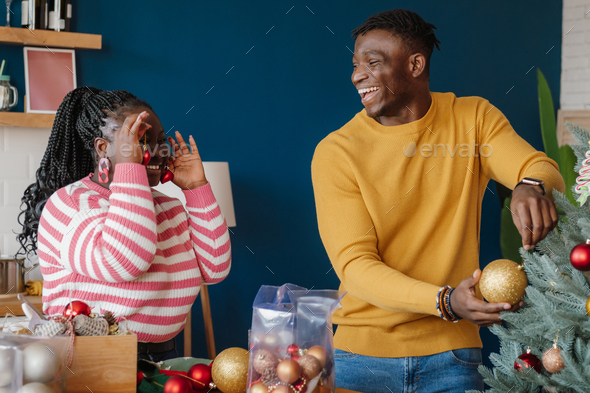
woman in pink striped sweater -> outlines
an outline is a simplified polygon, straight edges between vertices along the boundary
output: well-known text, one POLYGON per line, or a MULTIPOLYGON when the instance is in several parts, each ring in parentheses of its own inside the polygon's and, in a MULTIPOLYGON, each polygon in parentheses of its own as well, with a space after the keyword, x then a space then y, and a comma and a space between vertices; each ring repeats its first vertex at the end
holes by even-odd
POLYGON ((171 136, 167 139, 160 121, 148 104, 125 91, 105 91, 84 87, 71 91, 59 107, 49 140, 48 146, 36 175, 36 182, 28 187, 22 199, 23 211, 18 218, 24 229, 17 237, 25 252, 38 254, 44 281, 43 296, 44 310, 47 315, 61 314, 70 300, 81 300, 93 307, 97 306, 127 320, 129 329, 138 335, 138 357, 157 361, 176 356, 174 337, 183 329, 187 314, 197 296, 201 285, 220 282, 228 275, 231 263, 230 239, 225 221, 205 176, 196 145, 191 135, 188 147, 180 134, 176 133, 177 143, 171 136), (166 166, 174 173, 173 182, 185 192, 188 214, 179 200, 167 196, 151 188, 159 183, 166 166), (146 166, 142 166, 143 146, 148 147, 153 156, 146 166), (108 176, 100 175, 99 162, 103 172, 108 163, 108 176))

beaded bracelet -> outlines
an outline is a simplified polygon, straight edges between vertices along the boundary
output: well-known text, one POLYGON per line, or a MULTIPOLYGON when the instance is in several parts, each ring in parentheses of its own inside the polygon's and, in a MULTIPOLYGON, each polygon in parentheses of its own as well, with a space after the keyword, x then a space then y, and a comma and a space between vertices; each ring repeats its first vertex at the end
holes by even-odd
POLYGON ((445 311, 446 311, 444 305, 444 296, 446 293, 451 287, 448 285, 444 287, 441 287, 436 295, 436 311, 438 312, 438 316, 442 318, 443 320, 448 321, 447 315, 445 311))
POLYGON ((446 321, 450 321, 455 323, 461 320, 453 313, 450 302, 450 298, 451 294, 455 288, 448 286, 448 285, 440 288, 437 294, 436 303, 436 307, 440 318, 446 321))
POLYGON ((450 317, 450 319, 448 319, 454 323, 458 322, 460 318, 459 318, 453 313, 450 302, 450 297, 455 288, 450 288, 447 292, 445 298, 444 305, 446 310, 450 317))

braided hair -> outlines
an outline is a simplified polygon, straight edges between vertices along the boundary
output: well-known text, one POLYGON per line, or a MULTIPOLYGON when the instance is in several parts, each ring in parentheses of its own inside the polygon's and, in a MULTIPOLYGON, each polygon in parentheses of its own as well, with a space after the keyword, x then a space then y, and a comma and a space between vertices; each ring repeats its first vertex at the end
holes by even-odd
POLYGON ((129 109, 142 107, 151 108, 146 102, 123 90, 105 91, 89 87, 80 87, 68 93, 58 108, 46 150, 36 173, 36 181, 27 187, 21 200, 21 211, 18 220, 22 227, 22 232, 16 236, 21 246, 18 254, 37 253, 37 234, 40 217, 48 198, 57 190, 88 175, 95 170, 97 159, 94 143, 96 138, 103 138, 110 142, 114 139, 114 133, 122 124, 129 109))
POLYGON ((411 53, 421 52, 426 59, 426 71, 428 72, 430 63, 430 59, 435 46, 440 51, 440 42, 436 37, 434 31, 436 28, 433 24, 427 23, 416 13, 412 11, 400 9, 385 11, 371 16, 361 25, 352 31, 352 38, 356 40, 358 36, 363 35, 372 30, 385 30, 402 39, 407 50, 411 53))

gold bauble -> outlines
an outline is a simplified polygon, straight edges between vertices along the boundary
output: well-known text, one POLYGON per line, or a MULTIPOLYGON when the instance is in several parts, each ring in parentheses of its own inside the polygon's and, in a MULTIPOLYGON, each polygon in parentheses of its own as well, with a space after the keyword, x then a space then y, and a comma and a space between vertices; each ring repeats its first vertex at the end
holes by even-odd
POLYGON ((554 346, 548 350, 543 354, 542 361, 544 367, 548 372, 553 373, 558 373, 565 368, 563 361, 560 354, 561 350, 555 346, 554 346))
POLYGON ((253 384, 250 389, 250 393, 268 393, 268 389, 265 384, 261 382, 256 382, 258 383, 253 384))
POLYGON ((245 393, 247 389, 247 380, 249 357, 249 353, 245 349, 239 348, 228 348, 220 353, 214 360, 211 372, 212 378, 218 389, 225 393, 245 393))
POLYGON ((314 346, 310 348, 309 348, 307 352, 307 355, 311 355, 317 358, 320 362, 322 368, 325 367, 326 361, 326 355, 327 353, 325 348, 321 346, 314 346))
POLYGON ((586 307, 587 315, 589 315, 590 317, 590 297, 589 297, 586 303, 586 307))
POLYGON ((320 361, 316 357, 312 355, 307 354, 301 357, 296 361, 301 365, 302 371, 305 376, 308 380, 308 381, 314 378, 321 372, 322 368, 320 361))
POLYGON ((285 383, 293 383, 297 381, 301 377, 302 373, 302 369, 299 363, 293 359, 287 358, 278 363, 276 371, 277 371, 277 375, 280 380, 285 383))
POLYGON ((507 303, 514 305, 520 301, 524 295, 527 284, 527 277, 520 265, 515 262, 505 259, 499 259, 488 264, 483 271, 479 283, 480 289, 482 294, 487 301, 491 303, 507 303))

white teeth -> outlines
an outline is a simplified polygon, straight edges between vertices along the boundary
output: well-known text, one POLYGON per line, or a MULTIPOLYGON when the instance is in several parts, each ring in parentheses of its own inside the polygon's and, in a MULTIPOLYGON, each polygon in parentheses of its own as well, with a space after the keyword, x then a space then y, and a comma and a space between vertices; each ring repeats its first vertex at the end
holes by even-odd
POLYGON ((371 88, 359 89, 358 92, 360 94, 368 93, 374 91, 375 91, 379 89, 379 87, 369 87, 371 88))
POLYGON ((155 170, 159 169, 159 166, 157 165, 147 165, 146 167, 147 169, 151 169, 155 170))

